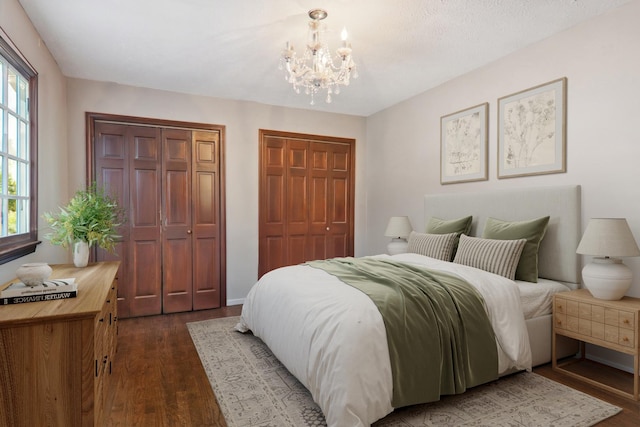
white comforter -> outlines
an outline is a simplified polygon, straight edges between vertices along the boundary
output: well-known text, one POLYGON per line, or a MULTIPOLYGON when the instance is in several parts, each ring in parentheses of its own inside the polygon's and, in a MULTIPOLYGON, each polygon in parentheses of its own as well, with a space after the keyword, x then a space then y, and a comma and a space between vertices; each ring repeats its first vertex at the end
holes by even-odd
MULTIPOLYGON (((309 391, 322 410, 330 427, 367 426, 392 412, 392 377, 384 324, 381 315, 372 301, 363 293, 320 269, 299 265, 274 270, 265 275, 254 285, 246 299, 237 329, 243 331, 250 330, 267 344, 274 354, 309 391)), ((498 349, 500 374, 513 368, 531 370, 531 352, 517 286, 511 280, 473 268, 441 261, 415 254, 402 254, 391 257, 396 261, 412 263, 455 273, 474 285, 484 298, 488 314, 495 332, 498 349)))

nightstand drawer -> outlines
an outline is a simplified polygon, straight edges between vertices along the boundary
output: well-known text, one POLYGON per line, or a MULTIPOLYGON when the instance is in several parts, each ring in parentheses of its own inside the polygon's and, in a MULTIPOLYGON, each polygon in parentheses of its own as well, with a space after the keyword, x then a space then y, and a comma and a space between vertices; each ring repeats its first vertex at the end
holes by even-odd
POLYGON ((568 327, 566 327, 567 318, 566 314, 559 313, 555 313, 554 316, 554 324, 557 330, 558 329, 564 330, 568 327))
POLYGON ((619 331, 619 339, 618 343, 623 346, 633 348, 635 347, 634 332, 634 331, 628 329, 620 328, 619 331))
POLYGON ((635 313, 631 312, 621 311, 619 313, 619 327, 633 330, 636 323, 635 320, 635 313))
POLYGON ((556 314, 564 314, 566 319, 566 317, 567 307, 566 309, 567 300, 557 296, 554 299, 553 306, 554 304, 553 311, 556 314))

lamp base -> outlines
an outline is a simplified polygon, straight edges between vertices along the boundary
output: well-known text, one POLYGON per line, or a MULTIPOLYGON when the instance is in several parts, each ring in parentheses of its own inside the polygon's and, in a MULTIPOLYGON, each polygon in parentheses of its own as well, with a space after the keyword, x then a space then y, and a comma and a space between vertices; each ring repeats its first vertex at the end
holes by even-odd
POLYGON ((391 242, 388 244, 387 249, 389 255, 394 255, 403 253, 407 253, 408 244, 407 240, 402 238, 393 238, 391 242))
POLYGON ((631 284, 632 278, 632 272, 620 259, 596 257, 592 262, 583 268, 582 275, 585 286, 595 298, 606 300, 619 300, 625 295, 631 284))

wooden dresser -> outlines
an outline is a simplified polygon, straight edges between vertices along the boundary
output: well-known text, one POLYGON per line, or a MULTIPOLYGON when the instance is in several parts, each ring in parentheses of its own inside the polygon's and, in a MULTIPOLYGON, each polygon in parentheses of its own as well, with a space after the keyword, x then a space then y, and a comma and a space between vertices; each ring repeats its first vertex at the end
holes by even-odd
POLYGON ((75 278, 78 284, 78 293, 76 298, 0 306, 0 426, 87 426, 102 425, 104 400, 116 350, 117 320, 117 273, 119 261, 89 264, 86 268, 76 268, 71 265, 54 265, 52 278, 75 278))

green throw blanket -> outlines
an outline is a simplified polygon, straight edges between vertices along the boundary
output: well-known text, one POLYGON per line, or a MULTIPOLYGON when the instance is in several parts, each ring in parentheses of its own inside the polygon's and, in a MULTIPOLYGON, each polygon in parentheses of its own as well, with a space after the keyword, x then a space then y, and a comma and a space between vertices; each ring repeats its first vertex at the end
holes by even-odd
POLYGON ((324 270, 369 296, 377 306, 383 318, 386 330, 393 380, 393 408, 439 400, 441 395, 463 393, 467 388, 491 381, 498 377, 498 359, 494 333, 486 313, 481 295, 464 280, 454 275, 384 259, 364 258, 337 258, 328 260, 307 262, 310 266, 324 270))

